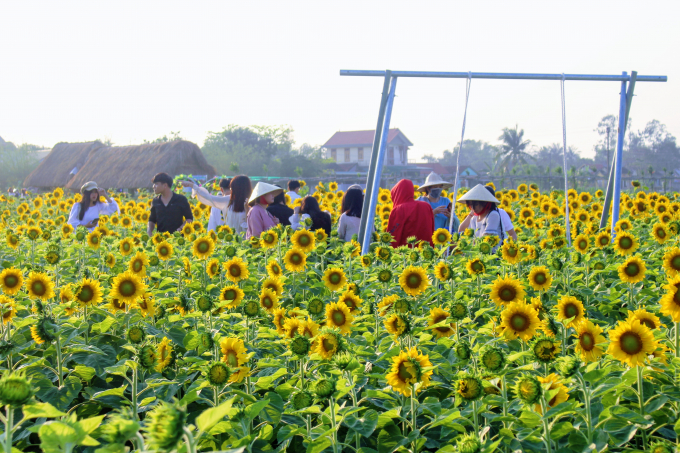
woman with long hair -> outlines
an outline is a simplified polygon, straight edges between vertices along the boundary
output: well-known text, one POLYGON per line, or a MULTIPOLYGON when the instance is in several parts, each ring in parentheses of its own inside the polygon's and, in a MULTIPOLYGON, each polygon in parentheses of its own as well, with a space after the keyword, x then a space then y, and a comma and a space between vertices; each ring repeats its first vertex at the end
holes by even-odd
POLYGON ((211 195, 205 187, 202 187, 190 181, 180 181, 183 186, 192 188, 192 196, 204 204, 220 210, 224 224, 229 226, 236 233, 245 233, 247 229, 247 203, 252 191, 251 181, 246 175, 240 175, 235 177, 226 185, 227 180, 223 179, 220 183, 220 188, 222 195, 211 195))
POLYGON ((331 219, 330 214, 321 210, 317 200, 312 196, 304 196, 301 206, 294 207, 294 213, 289 219, 291 223, 291 227, 295 230, 306 227, 302 224, 308 219, 311 219, 312 223, 310 228, 307 228, 311 231, 315 231, 318 229, 323 229, 327 235, 330 235, 331 229, 331 219))
POLYGON ((283 191, 275 196, 272 204, 268 205, 267 210, 269 213, 276 217, 283 226, 287 226, 290 225, 289 217, 294 214, 294 210, 287 206, 285 200, 285 195, 286 195, 283 191))
POLYGON ((105 215, 110 215, 118 211, 119 208, 115 200, 110 197, 105 189, 98 188, 97 183, 93 181, 89 181, 81 187, 81 201, 74 204, 71 210, 68 221, 74 228, 81 226, 85 227, 90 231, 94 230, 98 224, 100 216, 105 215), (100 202, 100 197, 104 197, 107 202, 100 202))
POLYGON ((347 242, 351 241, 354 235, 359 233, 364 197, 363 191, 359 185, 353 185, 348 188, 343 197, 342 202, 342 213, 339 219, 337 231, 340 239, 347 242))

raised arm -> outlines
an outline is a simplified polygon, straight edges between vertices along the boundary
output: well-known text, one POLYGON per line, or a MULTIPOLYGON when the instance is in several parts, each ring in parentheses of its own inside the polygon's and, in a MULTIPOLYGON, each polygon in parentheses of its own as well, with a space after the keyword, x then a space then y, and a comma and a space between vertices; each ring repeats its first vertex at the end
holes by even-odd
POLYGON ((181 181, 181 184, 185 187, 192 187, 192 197, 196 198, 202 203, 208 206, 214 207, 223 211, 227 209, 230 198, 229 196, 219 196, 211 195, 206 188, 198 186, 194 183, 190 181, 181 181))

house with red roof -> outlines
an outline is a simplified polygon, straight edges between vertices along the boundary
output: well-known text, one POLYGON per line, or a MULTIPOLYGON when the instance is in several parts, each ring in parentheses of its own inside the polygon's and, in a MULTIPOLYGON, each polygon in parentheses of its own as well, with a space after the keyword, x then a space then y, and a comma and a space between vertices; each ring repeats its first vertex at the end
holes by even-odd
MULTIPOLYGON (((375 130, 364 130, 362 131, 337 131, 323 146, 325 149, 325 157, 331 159, 338 164, 347 164, 352 163, 358 166, 369 166, 375 134, 375 130)), ((389 166, 408 166, 408 149, 413 145, 403 133, 397 128, 389 130, 384 165, 389 166)))

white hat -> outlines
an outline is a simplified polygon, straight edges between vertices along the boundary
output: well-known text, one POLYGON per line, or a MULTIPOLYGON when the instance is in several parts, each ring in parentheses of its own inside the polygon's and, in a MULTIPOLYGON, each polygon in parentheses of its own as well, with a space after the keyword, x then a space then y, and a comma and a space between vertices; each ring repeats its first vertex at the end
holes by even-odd
POLYGON ((457 202, 461 203, 465 203, 467 201, 478 201, 489 202, 497 204, 497 206, 501 202, 493 196, 482 184, 478 184, 469 191, 460 197, 457 202))
POLYGON ((93 181, 88 181, 90 182, 87 182, 81 186, 81 193, 84 193, 82 192, 93 190, 97 188, 97 183, 93 181))
POLYGON ((284 191, 283 189, 277 186, 262 182, 258 182, 255 187, 249 199, 248 204, 252 206, 259 200, 261 196, 274 192, 275 196, 284 191))
POLYGON ((443 189, 447 189, 453 186, 453 184, 445 181, 437 174, 435 172, 431 172, 427 177, 425 183, 418 188, 419 191, 423 191, 425 188, 437 185, 441 185, 443 189))

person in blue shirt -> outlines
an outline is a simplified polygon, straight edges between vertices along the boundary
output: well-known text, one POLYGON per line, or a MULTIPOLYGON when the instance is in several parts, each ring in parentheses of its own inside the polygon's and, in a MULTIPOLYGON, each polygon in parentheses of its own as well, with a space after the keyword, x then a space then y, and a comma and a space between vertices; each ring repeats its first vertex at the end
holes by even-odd
POLYGON ((451 212, 452 206, 451 202, 448 198, 440 196, 443 189, 448 189, 454 185, 443 180, 438 174, 431 172, 423 185, 419 187, 419 191, 425 192, 425 195, 417 199, 420 201, 424 201, 430 204, 433 210, 434 216, 434 226, 435 230, 442 228, 448 230, 451 216, 453 214, 453 223, 451 231, 457 233, 460 223, 455 214, 451 212))

